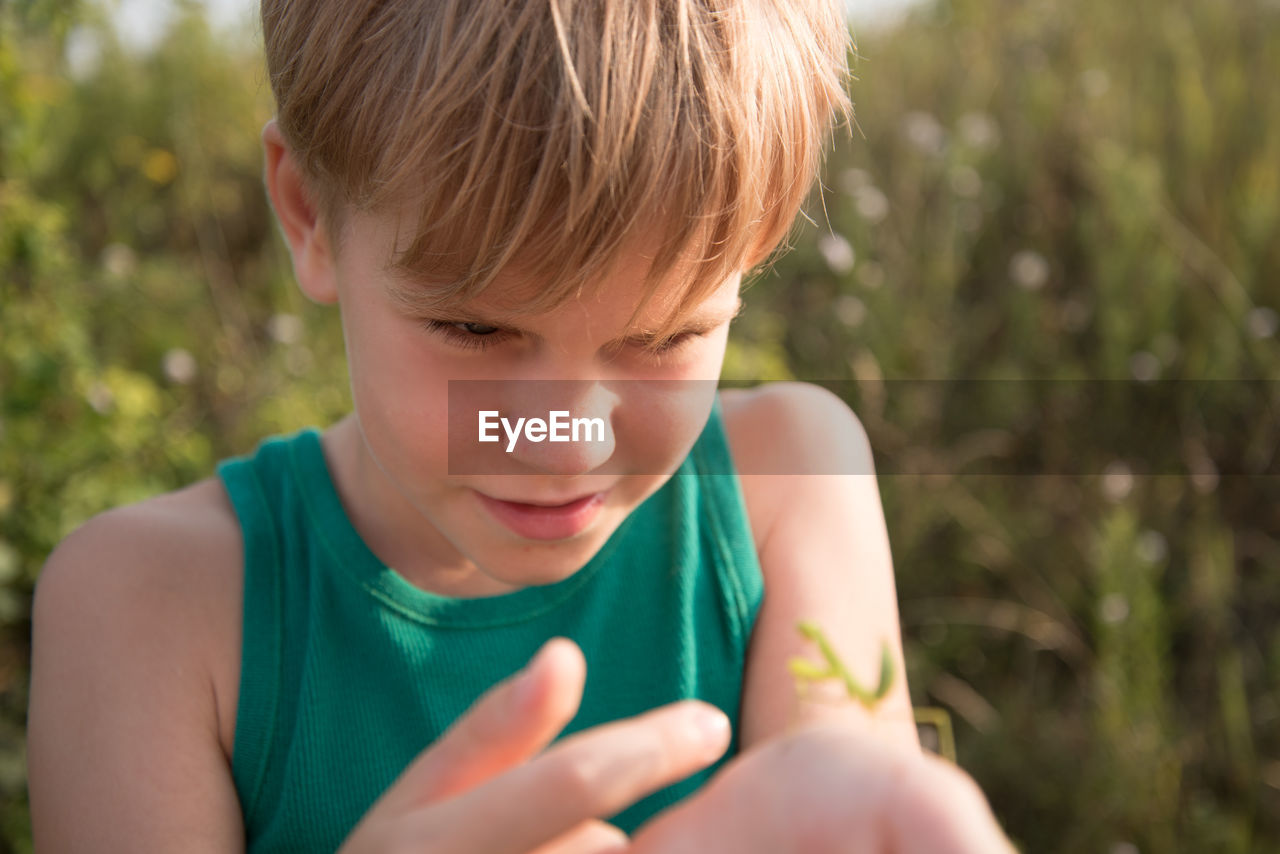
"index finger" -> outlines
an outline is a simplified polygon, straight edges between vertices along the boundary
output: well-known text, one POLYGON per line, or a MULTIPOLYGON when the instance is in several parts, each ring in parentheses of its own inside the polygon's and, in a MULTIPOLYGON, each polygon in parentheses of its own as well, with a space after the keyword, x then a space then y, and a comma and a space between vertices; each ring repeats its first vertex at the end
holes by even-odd
POLYGON ((537 758, 422 813, 424 840, 456 841, 456 852, 486 851, 495 854, 525 854, 584 821, 617 813, 637 800, 714 762, 727 748, 731 735, 728 719, 718 709, 700 701, 682 701, 635 717, 597 727, 564 739, 537 758))

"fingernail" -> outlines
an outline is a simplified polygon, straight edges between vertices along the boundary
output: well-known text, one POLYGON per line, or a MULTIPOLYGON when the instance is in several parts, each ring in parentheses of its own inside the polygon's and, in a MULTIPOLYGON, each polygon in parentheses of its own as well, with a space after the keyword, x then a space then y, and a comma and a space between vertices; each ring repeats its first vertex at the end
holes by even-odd
POLYGON ((720 755, 728 745, 730 738, 730 724, 726 714, 715 708, 699 704, 691 713, 691 721, 695 741, 706 750, 708 755, 715 757, 720 755))

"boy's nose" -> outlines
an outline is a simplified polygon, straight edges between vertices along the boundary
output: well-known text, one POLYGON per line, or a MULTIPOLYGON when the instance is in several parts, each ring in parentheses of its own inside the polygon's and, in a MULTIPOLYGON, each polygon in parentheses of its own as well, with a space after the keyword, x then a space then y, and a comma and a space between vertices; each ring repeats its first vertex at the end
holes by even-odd
POLYGON ((600 381, 527 381, 518 383, 517 396, 521 399, 513 408, 528 419, 539 418, 546 424, 546 430, 531 430, 527 419, 510 453, 514 463, 524 470, 540 474, 585 475, 601 469, 614 455, 616 444, 613 425, 615 411, 621 403, 621 396, 600 381))

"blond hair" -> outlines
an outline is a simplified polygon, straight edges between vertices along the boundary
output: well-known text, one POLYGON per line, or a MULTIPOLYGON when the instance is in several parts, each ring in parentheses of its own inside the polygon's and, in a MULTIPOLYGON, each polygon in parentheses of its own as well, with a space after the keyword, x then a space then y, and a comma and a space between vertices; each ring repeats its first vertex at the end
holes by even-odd
POLYGON ((665 275, 683 261, 692 264, 687 287, 666 329, 732 274, 760 265, 786 237, 818 173, 833 123, 851 114, 846 90, 849 30, 834 0, 261 0, 262 25, 279 124, 333 240, 340 246, 348 210, 409 213, 411 239, 388 260, 404 301, 419 310, 441 309, 477 296, 504 269, 515 269, 542 285, 524 311, 551 309, 593 281, 602 281, 624 252, 642 240, 653 258, 639 312, 665 275))

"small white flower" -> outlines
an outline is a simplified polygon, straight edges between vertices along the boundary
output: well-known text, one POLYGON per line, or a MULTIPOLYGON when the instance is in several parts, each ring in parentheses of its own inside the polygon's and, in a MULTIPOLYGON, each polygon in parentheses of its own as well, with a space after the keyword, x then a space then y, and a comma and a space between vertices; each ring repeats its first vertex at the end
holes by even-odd
POLYGON ((163 360, 163 371, 166 377, 172 382, 185 385, 191 382, 195 377, 198 371, 198 365, 193 355, 188 351, 182 348, 174 348, 165 353, 163 360))
POLYGON ((1217 487, 1219 480, 1219 471, 1217 465, 1202 446, 1196 445, 1191 447, 1191 454, 1187 462, 1190 473, 1191 485, 1196 492, 1202 495, 1212 493, 1217 487))
POLYGON ((131 274, 137 269, 137 260, 136 253, 128 246, 119 242, 108 244, 103 250, 101 256, 101 264, 108 274, 114 277, 121 278, 131 274))
POLYGON ((1196 492, 1202 495, 1212 493, 1218 485, 1220 477, 1216 465, 1206 458, 1194 466, 1191 476, 1191 483, 1196 492))
POLYGON ((289 344, 297 342, 301 337, 303 330, 302 319, 295 315, 286 313, 280 313, 272 316, 268 322, 268 332, 271 338, 278 343, 289 344))
POLYGON ((1105 95, 1110 89, 1110 81, 1109 76, 1105 70, 1097 68, 1091 68, 1081 73, 1081 84, 1084 91, 1090 98, 1099 98, 1105 95))
POLYGON ((922 153, 935 156, 940 154, 945 150, 946 140, 946 132, 942 125, 932 114, 922 111, 912 111, 903 116, 902 129, 909 143, 922 153))
POLYGON ((114 406, 114 395, 109 386, 100 381, 96 381, 87 389, 85 397, 90 407, 100 414, 108 414, 114 406))
POLYGON ((1278 324, 1277 312, 1269 307, 1256 307, 1249 312, 1246 323, 1250 335, 1256 339, 1270 338, 1276 335, 1278 324))
POLYGON ((817 248, 831 270, 838 275, 846 274, 853 269, 856 259, 856 253, 849 241, 841 235, 833 233, 828 233, 820 236, 817 242, 817 248))
POLYGON ((1049 277, 1050 269, 1047 259, 1039 253, 1032 250, 1023 250, 1016 253, 1011 259, 1009 265, 1009 275, 1016 285, 1026 290, 1033 291, 1041 289, 1046 283, 1049 277))
POLYGON ((839 177, 839 183, 842 191, 854 197, 860 189, 873 183, 870 173, 865 170, 857 168, 850 168, 842 171, 839 177))
POLYGON ((1167 539, 1158 531, 1148 529, 1139 534, 1136 543, 1137 556, 1148 564, 1155 564, 1164 560, 1168 553, 1167 539))
POLYGON ((852 295, 842 295, 836 299, 833 307, 835 315, 846 327, 854 328, 860 325, 865 319, 867 312, 866 304, 860 299, 852 295))
POLYGON ((1118 460, 1109 464, 1103 472, 1102 485, 1103 491, 1107 498, 1113 501, 1119 501, 1127 497, 1132 490, 1134 483, 1134 477, 1130 468, 1124 461, 1118 460))
POLYGON ((80 82, 93 77, 97 72, 101 64, 102 54, 102 46, 99 36, 91 28, 84 26, 76 26, 68 33, 65 44, 65 59, 71 79, 80 82))
POLYGON ((888 214, 889 204, 887 196, 879 189, 873 185, 866 185, 858 190, 855 195, 855 208, 860 216, 868 222, 874 224, 883 221, 888 214))
POLYGON ((957 130, 960 137, 967 146, 982 151, 994 148, 999 144, 1000 134, 998 127, 992 118, 988 114, 977 112, 971 112, 963 115, 958 119, 957 130))
POLYGON ((1145 350, 1134 353, 1129 360, 1129 370, 1135 380, 1145 383, 1155 381, 1159 376, 1162 369, 1161 360, 1154 354, 1145 350))
POLYGON ((1127 598, 1119 593, 1110 593, 1101 598, 1099 605, 1099 613, 1102 620, 1107 624, 1114 625, 1122 622, 1129 616, 1130 608, 1127 598))

